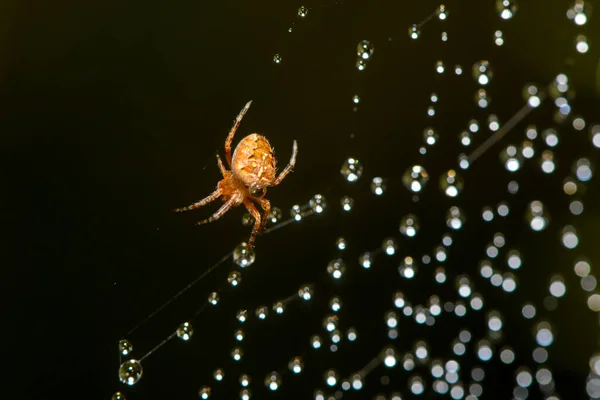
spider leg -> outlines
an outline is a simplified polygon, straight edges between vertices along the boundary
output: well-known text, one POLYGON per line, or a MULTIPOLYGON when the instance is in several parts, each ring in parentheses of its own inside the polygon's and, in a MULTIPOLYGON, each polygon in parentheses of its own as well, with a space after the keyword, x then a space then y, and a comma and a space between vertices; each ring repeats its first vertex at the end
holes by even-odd
POLYGON ((191 205, 185 207, 177 208, 172 211, 176 212, 182 212, 196 209, 205 205, 219 198, 222 194, 222 190, 218 187, 215 191, 203 199, 191 205))
POLYGON ((254 242, 256 237, 260 231, 261 223, 261 217, 260 213, 255 206, 250 200, 246 198, 243 203, 246 208, 254 218, 255 222, 253 228, 250 238, 248 242, 248 247, 251 248, 254 246, 254 242))
POLYGON ((223 176, 225 177, 227 172, 228 172, 225 167, 219 155, 218 154, 216 155, 219 168, 223 176))
POLYGON ((240 112, 236 118, 232 127, 229 133, 225 143, 225 148, 226 160, 230 168, 231 166, 232 159, 231 152, 231 144, 237 129, 239 126, 243 117, 250 107, 252 101, 249 101, 240 112))
POLYGON ((264 211, 263 210, 263 215, 261 223, 259 230, 260 233, 262 233, 265 227, 268 220, 268 216, 271 208, 270 201, 264 198, 254 198, 254 200, 258 202, 261 206, 264 211))
POLYGON ((292 155, 288 164, 285 168, 273 182, 270 186, 275 186, 281 183, 281 182, 293 168, 295 165, 297 153, 297 144, 296 140, 294 140, 293 145, 293 150, 292 155))
POLYGON ((204 220, 198 221, 195 225, 200 225, 212 222, 222 217, 235 203, 238 198, 237 196, 231 196, 212 216, 204 220))

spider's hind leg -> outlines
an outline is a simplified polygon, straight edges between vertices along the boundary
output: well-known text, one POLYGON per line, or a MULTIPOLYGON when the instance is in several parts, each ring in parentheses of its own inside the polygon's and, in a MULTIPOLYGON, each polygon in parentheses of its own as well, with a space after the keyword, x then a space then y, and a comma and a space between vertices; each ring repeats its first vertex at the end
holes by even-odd
POLYGON ((229 133, 225 143, 225 148, 226 160, 229 166, 231 167, 232 158, 231 153, 231 144, 233 140, 235 134, 245 114, 250 107, 252 101, 249 101, 240 112, 236 118, 232 127, 229 133))

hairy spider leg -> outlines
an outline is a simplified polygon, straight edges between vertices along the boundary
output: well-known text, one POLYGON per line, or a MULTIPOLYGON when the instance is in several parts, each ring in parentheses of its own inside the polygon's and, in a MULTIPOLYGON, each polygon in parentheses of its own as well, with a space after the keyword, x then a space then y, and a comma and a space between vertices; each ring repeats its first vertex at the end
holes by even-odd
POLYGON ((273 182, 270 186, 276 186, 280 184, 281 182, 293 168, 295 165, 297 153, 297 144, 296 140, 294 140, 293 145, 293 150, 292 155, 288 164, 285 168, 273 182))
POLYGON ((173 209, 175 210, 172 211, 177 212, 183 212, 196 209, 201 207, 216 200, 217 199, 222 195, 222 191, 220 187, 219 187, 212 193, 203 199, 191 205, 185 207, 173 209))
POLYGON ((263 215, 261 223, 259 230, 259 233, 262 233, 265 227, 268 220, 268 216, 271 208, 270 201, 264 198, 256 198, 252 199, 259 203, 264 211, 263 210, 263 215))
POLYGON ((231 169, 232 158, 231 151, 231 145, 235 134, 240 124, 242 119, 250 107, 252 101, 249 101, 240 112, 236 118, 232 127, 229 133, 225 143, 225 147, 226 161, 231 169))
POLYGON ((247 198, 243 199, 243 203, 246 208, 254 218, 255 222, 253 228, 248 244, 248 248, 253 248, 255 239, 260 231, 261 223, 261 217, 260 213, 252 202, 247 198))
POLYGON ((217 154, 216 154, 218 165, 219 168, 223 176, 224 177, 225 177, 227 172, 230 172, 228 171, 227 171, 219 155, 217 154))
POLYGON ((220 218, 235 204, 238 199, 238 196, 234 195, 233 195, 210 217, 204 220, 203 220, 196 222, 196 225, 200 225, 212 222, 220 218))

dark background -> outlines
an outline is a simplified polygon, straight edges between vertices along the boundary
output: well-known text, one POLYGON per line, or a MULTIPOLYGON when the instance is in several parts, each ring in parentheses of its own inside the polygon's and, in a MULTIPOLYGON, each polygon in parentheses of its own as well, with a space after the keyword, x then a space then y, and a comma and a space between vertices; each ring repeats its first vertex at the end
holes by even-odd
MULTIPOLYGON (((119 389, 130 398, 195 398, 200 385, 213 386, 213 398, 238 398, 240 373, 249 373, 254 398, 306 398, 324 385, 324 370, 334 367, 343 378, 365 366, 388 343, 405 353, 420 339, 428 341, 432 357, 450 358, 450 342, 464 326, 474 334, 471 345, 486 334, 484 312, 469 311, 463 320, 445 313, 433 327, 416 325, 413 318, 402 317, 399 339, 387 339, 384 321, 394 290, 402 290, 413 305, 424 304, 432 293, 447 301, 457 301, 453 278, 466 272, 486 301, 484 310, 499 309, 505 318, 504 343, 513 346, 518 356, 513 366, 502 365, 496 356, 486 368, 483 399, 507 398, 512 392, 516 367, 527 364, 535 373, 533 325, 541 319, 550 320, 556 330, 548 364, 563 399, 584 398, 589 356, 597 350, 598 316, 591 312, 572 268, 574 256, 584 254, 598 265, 597 239, 600 195, 594 178, 586 187, 583 216, 572 217, 561 185, 576 157, 586 156, 597 162, 598 150, 591 146, 588 133, 553 123, 551 103, 537 110, 465 172, 465 190, 453 201, 439 191, 437 177, 456 164, 460 148, 457 137, 472 117, 483 123, 490 112, 505 122, 523 105, 522 88, 528 81, 544 85, 564 71, 577 92, 571 107, 589 123, 599 122, 598 72, 600 24, 593 13, 586 27, 577 27, 564 16, 571 2, 521 1, 514 19, 502 21, 495 11, 495 1, 448 2, 449 20, 426 23, 418 41, 408 39, 407 27, 426 18, 440 4, 431 2, 204 2, 180 0, 168 2, 3 2, 0 25, 0 121, 5 221, 2 291, 7 306, 3 321, 5 363, 12 373, 4 390, 20 398, 108 398, 119 389), (194 320, 195 335, 188 344, 175 339, 144 361, 144 378, 132 389, 119 384, 117 342, 127 331, 248 237, 250 229, 240 223, 243 210, 237 208, 213 224, 195 228, 194 221, 207 217, 218 205, 183 215, 171 214, 170 209, 192 203, 212 191, 220 177, 215 159, 235 116, 248 100, 254 100, 236 139, 254 131, 268 136, 283 166, 289 159, 293 138, 300 143, 296 170, 267 196, 287 216, 292 205, 306 203, 316 192, 325 195, 329 206, 326 212, 257 239, 257 260, 245 274, 240 288, 221 291, 222 303, 194 320), (536 157, 515 174, 509 174, 498 160, 498 152, 509 143, 520 144, 526 124, 560 129, 556 173, 541 174, 536 157), (430 254, 445 232, 445 213, 451 205, 460 205, 468 216, 465 228, 455 233, 447 264, 448 283, 440 287, 431 278, 433 266, 422 266, 413 282, 398 278, 396 267, 404 256, 430 254), (478 276, 477 264, 494 232, 504 232, 508 248, 520 248, 524 258, 516 292, 507 295, 478 276), (239 366, 230 361, 236 309, 267 305, 293 294, 304 283, 314 283, 317 296, 311 303, 294 302, 284 315, 247 323, 244 360, 239 366), (309 350, 309 336, 320 333, 330 297, 337 293, 344 303, 339 325, 358 328, 359 341, 343 343, 337 353, 309 350), (488 92, 493 97, 489 109, 479 110, 472 99, 477 87, 470 74, 473 62, 487 58, 495 70, 488 92), (402 173, 415 162, 424 165, 432 178, 417 203, 401 183, 402 173), (285 372, 289 358, 304 355, 306 371, 296 378, 286 374, 280 392, 268 393, 262 380, 270 370, 285 372), (527 202, 541 199, 550 209, 551 226, 541 233, 531 233, 523 219, 527 202), (398 257, 379 257, 370 272, 357 267, 360 253, 378 248, 389 235, 401 240, 398 257), (349 245, 342 255, 348 266, 344 281, 332 283, 324 271, 329 260, 339 257, 334 241, 342 235, 349 245), (552 312, 543 308, 550 277, 558 272, 567 280, 567 294, 552 312), (413 241, 398 237, 398 220, 411 211, 421 218, 421 230, 413 241), (356 185, 345 182, 338 172, 344 160, 359 157, 366 171, 356 185), (480 220, 481 207, 508 200, 512 214, 489 225, 480 220), (365 38, 372 42, 376 50, 365 71, 356 71, 356 44, 365 38), (559 231, 567 223, 577 226, 581 245, 572 252, 562 248, 559 231), (418 154, 425 125, 440 131, 440 140, 424 157, 418 154), (378 199, 369 190, 374 175, 388 178, 388 191, 378 199), (574 52, 575 34, 585 32, 592 47, 585 56, 574 52), (524 321, 519 310, 526 300, 537 304, 538 320, 524 321), (350 194, 357 203, 351 215, 341 215, 339 198, 350 194), (435 118, 426 117, 431 91, 439 95, 435 118), (225 382, 214 385, 210 374, 217 367, 225 368, 225 382), (505 188, 511 179, 520 182, 520 193, 511 197, 505 188), (503 29, 505 46, 493 45, 493 31, 503 29), (444 75, 434 73, 434 62, 442 59, 448 68, 444 75), (300 5, 309 7, 309 15, 300 21, 296 14, 300 5), (463 77, 452 74, 454 64, 463 65, 463 77), (356 112, 351 99, 356 93, 362 98, 356 112), (272 62, 275 53, 282 54, 282 64, 272 62), (449 42, 440 41, 441 31, 448 32, 449 42)), ((142 357, 205 303, 208 293, 221 287, 232 265, 228 262, 131 336, 135 357, 142 357)), ((362 392, 344 392, 344 397, 363 398, 400 389, 408 399, 407 374, 398 366, 393 370, 375 369, 362 392), (379 382, 389 374, 390 385, 379 382)), ((461 380, 468 391, 469 369, 477 360, 471 351, 461 362, 461 380)), ((485 128, 474 137, 477 145, 490 134, 485 128)), ((529 398, 541 398, 534 384, 529 398)), ((422 368, 421 373, 430 384, 431 374, 422 368)), ((434 398, 430 389, 421 398, 434 398)), ((538 138, 537 155, 544 148, 538 138)))

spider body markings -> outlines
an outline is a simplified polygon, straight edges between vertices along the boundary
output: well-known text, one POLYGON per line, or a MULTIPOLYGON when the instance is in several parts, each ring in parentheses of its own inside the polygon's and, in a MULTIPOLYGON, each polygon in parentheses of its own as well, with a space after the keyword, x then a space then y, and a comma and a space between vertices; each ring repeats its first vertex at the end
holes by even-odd
POLYGON ((218 219, 231 208, 243 204, 254 218, 255 222, 248 244, 249 249, 253 247, 256 236, 264 229, 270 209, 270 202, 265 197, 267 188, 279 185, 295 165, 297 153, 297 143, 294 139, 292 155, 288 164, 280 174, 276 176, 276 161, 272 147, 265 137, 256 133, 251 134, 243 138, 236 147, 232 158, 231 147, 234 136, 244 116, 251 105, 251 100, 238 114, 224 144, 226 160, 229 170, 225 166, 217 153, 217 162, 223 178, 218 184, 215 191, 203 199, 191 205, 173 210, 178 213, 191 210, 201 207, 214 201, 221 197, 225 203, 210 217, 195 224, 199 225, 212 222, 218 219), (257 209, 253 202, 258 203, 263 210, 263 216, 257 209))

